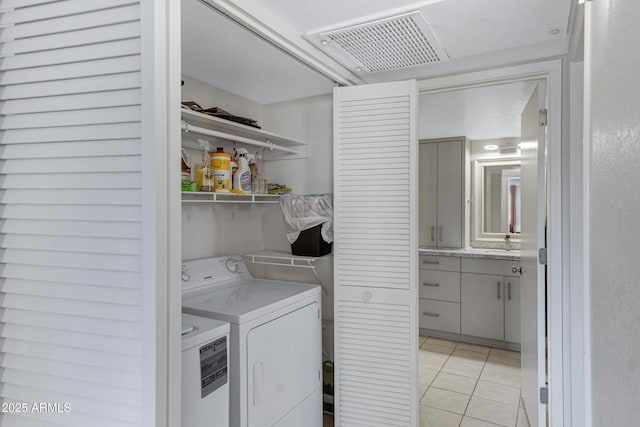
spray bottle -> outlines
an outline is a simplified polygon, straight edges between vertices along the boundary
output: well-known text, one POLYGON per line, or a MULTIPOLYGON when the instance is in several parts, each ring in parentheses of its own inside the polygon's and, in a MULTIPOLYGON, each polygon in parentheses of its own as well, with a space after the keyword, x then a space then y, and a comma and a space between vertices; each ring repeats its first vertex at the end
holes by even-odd
POLYGON ((233 178, 233 186, 234 190, 242 190, 246 193, 251 193, 251 173, 248 162, 247 157, 247 150, 243 148, 237 148, 238 156, 237 161, 238 165, 238 169, 233 178))

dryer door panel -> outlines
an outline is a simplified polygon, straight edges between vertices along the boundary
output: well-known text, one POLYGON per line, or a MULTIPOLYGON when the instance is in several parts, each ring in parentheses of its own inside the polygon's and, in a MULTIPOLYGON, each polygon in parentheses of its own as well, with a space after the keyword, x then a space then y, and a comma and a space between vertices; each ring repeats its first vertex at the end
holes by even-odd
POLYGON ((321 349, 321 321, 319 317, 319 303, 313 303, 253 329, 247 334, 248 419, 251 427, 272 426, 320 387, 321 349))

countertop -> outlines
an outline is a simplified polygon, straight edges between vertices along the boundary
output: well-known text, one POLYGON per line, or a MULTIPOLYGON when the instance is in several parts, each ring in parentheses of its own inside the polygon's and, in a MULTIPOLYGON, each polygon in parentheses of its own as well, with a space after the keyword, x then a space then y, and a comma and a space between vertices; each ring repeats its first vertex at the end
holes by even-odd
POLYGON ((496 249, 466 248, 462 249, 446 249, 422 248, 419 248, 419 255, 450 256, 473 258, 498 259, 499 260, 511 260, 513 261, 520 260, 520 250, 513 250, 509 251, 496 249))

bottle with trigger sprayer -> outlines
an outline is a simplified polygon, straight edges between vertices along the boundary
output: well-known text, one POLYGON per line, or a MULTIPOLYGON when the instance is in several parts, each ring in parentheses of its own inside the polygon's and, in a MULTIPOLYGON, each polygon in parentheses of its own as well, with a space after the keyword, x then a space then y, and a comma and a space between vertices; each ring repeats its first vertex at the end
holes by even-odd
POLYGON ((248 151, 243 148, 237 148, 238 156, 237 162, 238 164, 238 169, 235 174, 233 178, 233 188, 238 190, 242 190, 246 193, 251 193, 251 173, 248 162, 247 157, 248 151))

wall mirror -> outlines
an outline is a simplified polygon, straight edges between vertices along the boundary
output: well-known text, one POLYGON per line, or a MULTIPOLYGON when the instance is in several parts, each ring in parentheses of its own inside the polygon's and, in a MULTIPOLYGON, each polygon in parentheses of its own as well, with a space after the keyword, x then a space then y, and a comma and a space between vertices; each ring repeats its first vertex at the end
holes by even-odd
POLYGON ((502 160, 475 160, 473 167, 473 189, 472 208, 473 212, 472 231, 473 240, 479 242, 505 242, 505 235, 510 235, 511 242, 518 242, 521 231, 521 179, 520 160, 516 159, 502 160))

